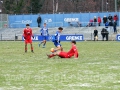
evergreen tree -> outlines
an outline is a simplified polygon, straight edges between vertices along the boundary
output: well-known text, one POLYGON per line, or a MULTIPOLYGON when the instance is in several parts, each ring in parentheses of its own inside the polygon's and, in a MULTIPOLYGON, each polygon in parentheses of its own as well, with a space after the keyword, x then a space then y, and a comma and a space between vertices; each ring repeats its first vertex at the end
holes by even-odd
POLYGON ((34 13, 35 14, 39 13, 42 7, 44 0, 31 0, 29 6, 28 5, 27 9, 29 13, 34 13))

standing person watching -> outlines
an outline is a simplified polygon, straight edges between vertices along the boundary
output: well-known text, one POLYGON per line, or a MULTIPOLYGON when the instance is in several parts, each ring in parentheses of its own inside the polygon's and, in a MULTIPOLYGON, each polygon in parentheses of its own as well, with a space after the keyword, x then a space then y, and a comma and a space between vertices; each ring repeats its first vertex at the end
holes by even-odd
POLYGON ((94 17, 94 26, 96 26, 97 21, 97 17, 95 15, 94 17))
POLYGON ((113 18, 110 13, 108 17, 109 22, 112 22, 113 18))
POLYGON ((94 31, 93 36, 94 34, 94 41, 97 40, 98 42, 98 31, 95 27, 94 31))
POLYGON ((116 29, 117 25, 117 23, 114 19, 113 25, 114 33, 117 33, 117 27, 116 29))
POLYGON ((114 15, 113 20, 117 21, 118 20, 118 16, 116 15, 114 15))
POLYGON ((26 27, 23 32, 23 36, 25 40, 25 52, 27 52, 27 44, 30 43, 31 47, 31 52, 33 52, 32 39, 31 37, 35 38, 34 37, 32 33, 32 29, 31 29, 29 24, 26 24, 26 27))
POLYGON ((108 20, 106 16, 104 16, 103 18, 103 22, 105 25, 107 21, 108 23, 108 20))
POLYGON ((40 27, 41 23, 41 17, 39 15, 37 19, 38 27, 40 27))
POLYGON ((98 17, 98 26, 101 26, 101 19, 102 18, 98 17))

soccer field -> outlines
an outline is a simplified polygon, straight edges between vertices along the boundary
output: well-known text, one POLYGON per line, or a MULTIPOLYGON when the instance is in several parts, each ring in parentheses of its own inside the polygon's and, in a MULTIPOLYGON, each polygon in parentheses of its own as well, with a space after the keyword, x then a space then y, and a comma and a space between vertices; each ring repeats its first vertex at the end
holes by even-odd
MULTIPOLYGON (((77 46, 79 51, 79 59, 73 59, 75 58, 67 59, 62 59, 57 57, 49 59, 47 59, 46 53, 50 53, 50 48, 53 48, 54 46, 52 42, 47 42, 47 44, 46 48, 38 47, 38 42, 33 42, 34 49, 34 53, 30 53, 30 45, 28 48, 28 52, 24 54, 24 42, 20 41, 1 41, 0 44, 0 90, 120 90, 120 42, 112 41, 100 41, 96 42, 92 41, 77 42, 77 46)), ((70 48, 70 42, 61 42, 62 45, 65 51, 68 51, 70 48)))

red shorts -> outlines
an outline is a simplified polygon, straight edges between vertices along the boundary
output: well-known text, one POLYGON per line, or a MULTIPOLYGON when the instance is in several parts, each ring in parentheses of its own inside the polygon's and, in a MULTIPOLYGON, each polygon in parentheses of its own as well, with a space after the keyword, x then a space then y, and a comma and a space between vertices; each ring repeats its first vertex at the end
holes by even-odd
POLYGON ((62 50, 59 54, 59 57, 64 58, 70 58, 70 56, 66 53, 68 52, 64 52, 62 50))
POLYGON ((32 39, 25 39, 25 42, 26 44, 29 43, 31 44, 32 43, 32 39))

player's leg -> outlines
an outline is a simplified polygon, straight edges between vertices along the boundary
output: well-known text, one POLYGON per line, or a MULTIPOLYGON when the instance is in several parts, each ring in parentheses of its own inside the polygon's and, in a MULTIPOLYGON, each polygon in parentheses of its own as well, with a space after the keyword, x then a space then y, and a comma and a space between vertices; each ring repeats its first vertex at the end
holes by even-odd
POLYGON ((54 42, 55 47, 56 45, 55 51, 63 51, 63 48, 62 48, 60 43, 56 42, 54 42))
POLYGON ((43 48, 45 48, 45 47, 47 40, 47 36, 44 36, 43 48))
POLYGON ((33 50, 33 46, 31 42, 30 44, 31 48, 31 52, 35 52, 33 50))
POLYGON ((38 45, 40 47, 43 42, 42 40, 38 45))
POLYGON ((46 40, 43 41, 43 46, 41 47, 45 48, 46 42, 46 40))
POLYGON ((42 36, 42 40, 38 45, 40 48, 41 44, 45 43, 44 42, 44 38, 46 37, 42 36))
POLYGON ((27 43, 25 41, 25 52, 27 52, 27 43))
POLYGON ((55 48, 55 51, 63 51, 63 47, 62 49, 61 45, 57 45, 57 48, 55 48))
POLYGON ((47 53, 48 58, 51 58, 55 56, 59 56, 60 52, 61 51, 56 51, 58 52, 55 52, 51 54, 48 55, 47 53))
POLYGON ((28 42, 30 44, 31 52, 33 52, 33 50, 32 39, 29 39, 28 42))
POLYGON ((55 56, 59 56, 61 58, 70 58, 67 53, 67 52, 62 51, 58 51, 49 55, 47 55, 49 59, 50 58, 51 58, 55 56))

